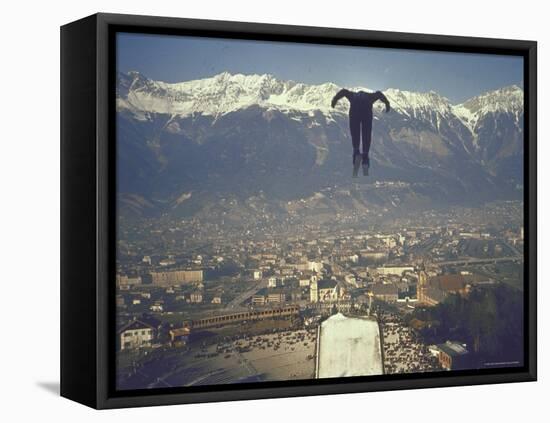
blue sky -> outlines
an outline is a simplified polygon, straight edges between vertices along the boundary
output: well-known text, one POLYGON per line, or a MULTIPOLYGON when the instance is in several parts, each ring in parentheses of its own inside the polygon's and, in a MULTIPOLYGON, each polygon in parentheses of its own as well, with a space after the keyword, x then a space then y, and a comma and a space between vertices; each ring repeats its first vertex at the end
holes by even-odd
POLYGON ((523 85, 523 61, 522 57, 476 54, 430 52, 407 50, 256 41, 123 33, 117 37, 117 70, 123 72, 135 70, 152 79, 168 82, 177 82, 208 77, 223 72, 251 74, 271 73, 277 78, 317 84, 331 81, 343 87, 362 86, 375 90, 394 88, 415 91, 435 91, 457 103, 484 92, 512 84, 523 85))

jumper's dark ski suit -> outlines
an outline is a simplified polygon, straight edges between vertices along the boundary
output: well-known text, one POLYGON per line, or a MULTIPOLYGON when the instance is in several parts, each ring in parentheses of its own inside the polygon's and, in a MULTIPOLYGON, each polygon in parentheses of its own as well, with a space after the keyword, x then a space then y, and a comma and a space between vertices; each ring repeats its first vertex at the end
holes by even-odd
POLYGON ((369 154, 371 139, 373 113, 372 109, 375 102, 379 100, 385 104, 386 108, 386 112, 390 112, 390 104, 387 98, 379 91, 373 93, 369 93, 362 91, 354 92, 346 89, 342 89, 333 97, 331 105, 334 108, 339 100, 343 97, 347 98, 350 103, 349 120, 353 149, 353 156, 354 164, 356 156, 361 156, 360 147, 360 139, 362 138, 362 147, 363 151, 362 160, 363 164, 369 166, 369 154))

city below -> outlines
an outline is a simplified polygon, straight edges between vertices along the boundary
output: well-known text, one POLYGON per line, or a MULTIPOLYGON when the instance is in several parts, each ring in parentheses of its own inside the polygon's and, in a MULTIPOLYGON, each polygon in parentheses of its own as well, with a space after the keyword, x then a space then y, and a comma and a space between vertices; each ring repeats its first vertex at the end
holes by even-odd
POLYGON ((119 218, 117 249, 116 299, 117 311, 117 389, 122 390, 324 378, 523 366, 523 286, 524 252, 523 201, 496 201, 477 207, 455 207, 393 216, 356 214, 302 218, 290 215, 280 218, 261 218, 236 224, 229 221, 195 217, 119 218))

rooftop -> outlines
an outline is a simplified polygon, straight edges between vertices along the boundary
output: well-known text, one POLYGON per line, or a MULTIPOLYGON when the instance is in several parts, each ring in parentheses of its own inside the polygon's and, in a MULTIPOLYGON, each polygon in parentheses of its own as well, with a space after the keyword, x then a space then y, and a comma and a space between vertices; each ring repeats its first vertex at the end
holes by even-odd
POLYGON ((324 279, 318 282, 318 289, 331 289, 335 287, 339 283, 335 280, 331 279, 324 279))
POLYGON ((398 288, 395 284, 391 283, 389 284, 376 284, 372 286, 372 290, 373 294, 378 295, 398 295, 398 288))
POLYGON ((444 352, 449 355, 454 356, 464 355, 468 353, 468 351, 462 344, 455 342, 450 341, 446 341, 444 344, 440 344, 436 346, 444 352))

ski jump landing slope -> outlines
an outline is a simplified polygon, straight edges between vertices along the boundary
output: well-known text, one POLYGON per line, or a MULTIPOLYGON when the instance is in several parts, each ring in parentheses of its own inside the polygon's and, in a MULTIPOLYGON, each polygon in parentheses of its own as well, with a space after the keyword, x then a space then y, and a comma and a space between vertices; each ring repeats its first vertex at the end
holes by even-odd
POLYGON ((317 339, 316 378, 322 378, 377 375, 383 374, 383 368, 380 336, 378 323, 375 319, 368 317, 347 317, 339 313, 321 323, 317 339))

